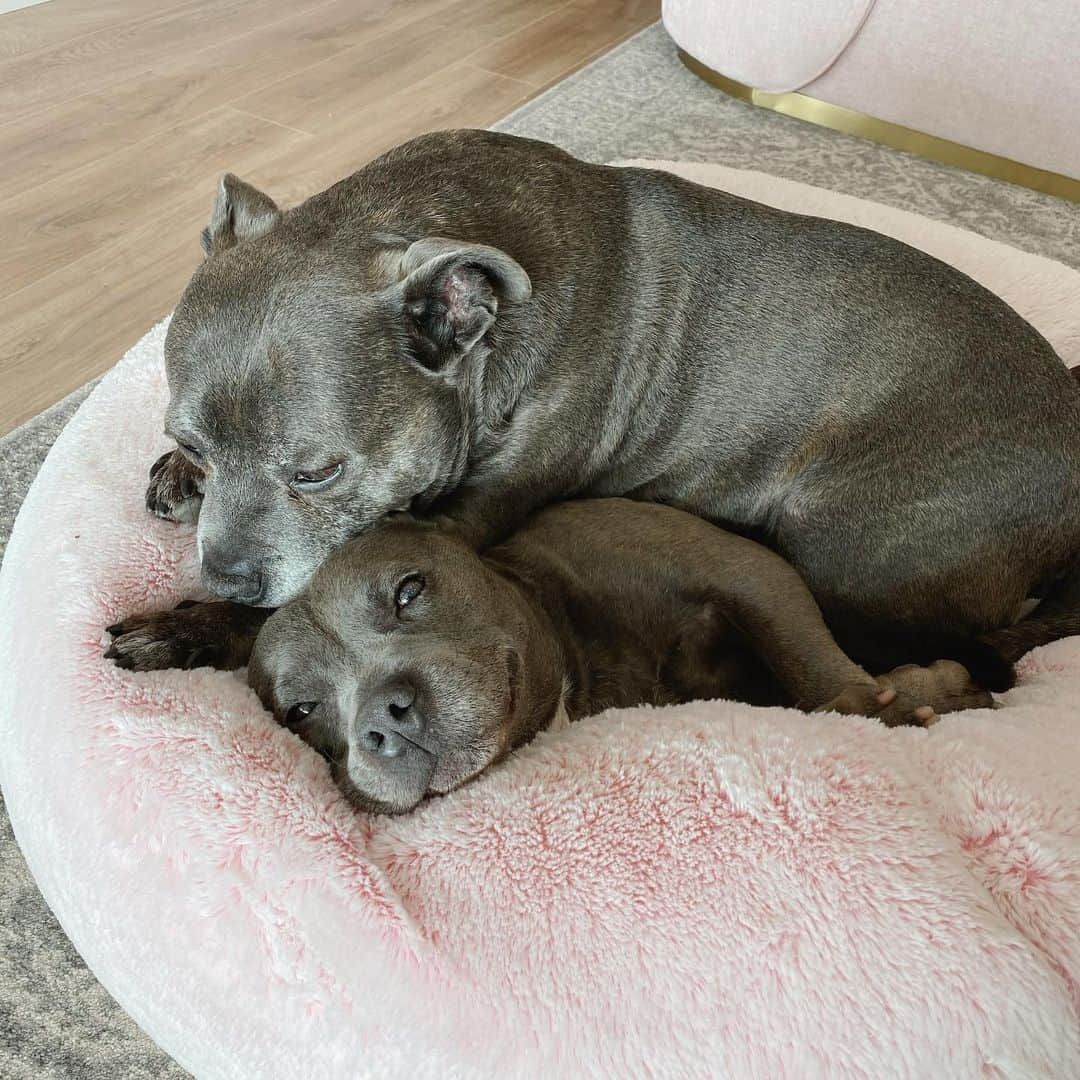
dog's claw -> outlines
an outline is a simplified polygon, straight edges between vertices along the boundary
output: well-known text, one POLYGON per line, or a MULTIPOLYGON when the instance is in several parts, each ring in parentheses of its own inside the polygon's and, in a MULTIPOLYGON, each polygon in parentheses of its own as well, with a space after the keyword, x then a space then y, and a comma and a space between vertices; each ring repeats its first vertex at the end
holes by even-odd
POLYGON ((185 601, 173 609, 132 616, 108 628, 114 639, 104 651, 104 658, 127 670, 148 671, 170 668, 187 669, 198 667, 238 668, 246 664, 257 632, 267 615, 259 609, 251 609, 223 602, 185 601))
POLYGON ((170 460, 175 451, 170 451, 160 456, 151 466, 149 472, 149 479, 154 479, 170 460))
POLYGON ((164 519, 184 523, 193 523, 197 520, 202 498, 203 473, 178 451, 172 451, 162 455, 150 468, 150 479, 145 498, 146 507, 154 515, 164 519))
POLYGON ((833 700, 820 707, 819 711, 840 713, 846 715, 860 715, 878 719, 887 727, 906 726, 926 727, 936 722, 937 716, 932 707, 923 703, 925 699, 914 697, 891 686, 859 684, 848 687, 833 700))

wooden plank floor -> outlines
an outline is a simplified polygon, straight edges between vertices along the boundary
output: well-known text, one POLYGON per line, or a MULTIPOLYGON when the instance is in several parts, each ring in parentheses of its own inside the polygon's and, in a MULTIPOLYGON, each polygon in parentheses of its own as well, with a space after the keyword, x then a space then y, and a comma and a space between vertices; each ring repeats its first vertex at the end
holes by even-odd
POLYGON ((200 257, 197 241, 220 173, 228 169, 251 180, 287 206, 328 185, 396 143, 437 127, 487 126, 540 91, 659 17, 659 0, 54 0, 0 17, 0 435, 27 419, 105 369, 171 308, 200 257))

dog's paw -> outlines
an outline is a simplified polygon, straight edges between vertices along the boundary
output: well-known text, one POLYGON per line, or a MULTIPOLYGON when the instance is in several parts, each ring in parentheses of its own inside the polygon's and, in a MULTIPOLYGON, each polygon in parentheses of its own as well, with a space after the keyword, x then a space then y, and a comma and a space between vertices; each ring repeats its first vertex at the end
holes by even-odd
POLYGON ((215 602, 202 603, 186 601, 175 609, 130 617, 106 628, 112 640, 104 655, 119 667, 129 670, 146 671, 174 668, 188 669, 204 666, 221 666, 229 651, 231 632, 229 621, 220 610, 231 605, 215 602))
POLYGON ((907 665, 895 669, 879 677, 879 682, 895 689, 900 693, 919 698, 931 704, 937 713, 942 714, 968 709, 996 707, 992 695, 975 681, 965 666, 953 660, 939 660, 927 666, 907 665))
POLYGON ((937 722, 938 715, 928 698, 912 694, 882 682, 875 684, 855 684, 844 689, 838 696, 814 711, 864 716, 878 719, 888 727, 905 726, 927 727, 937 722))
POLYGON ((193 524, 197 520, 202 500, 203 473, 177 449, 162 455, 150 468, 150 481, 146 493, 146 506, 150 512, 164 519, 182 523, 193 524))

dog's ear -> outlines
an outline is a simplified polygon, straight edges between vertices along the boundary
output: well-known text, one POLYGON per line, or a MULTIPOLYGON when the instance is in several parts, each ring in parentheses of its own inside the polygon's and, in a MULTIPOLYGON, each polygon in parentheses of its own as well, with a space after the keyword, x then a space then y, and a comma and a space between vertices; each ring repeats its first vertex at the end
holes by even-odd
POLYGON ((413 243, 402 255, 399 269, 401 302, 412 349, 417 361, 430 370, 442 370, 470 352, 495 323, 500 304, 519 303, 529 299, 532 291, 530 278, 523 268, 507 254, 493 247, 431 236, 413 243))
POLYGON ((232 247, 241 242, 264 234, 281 219, 281 211, 269 196, 231 174, 225 174, 222 178, 215 198, 209 224, 201 233, 201 245, 207 257, 232 247))

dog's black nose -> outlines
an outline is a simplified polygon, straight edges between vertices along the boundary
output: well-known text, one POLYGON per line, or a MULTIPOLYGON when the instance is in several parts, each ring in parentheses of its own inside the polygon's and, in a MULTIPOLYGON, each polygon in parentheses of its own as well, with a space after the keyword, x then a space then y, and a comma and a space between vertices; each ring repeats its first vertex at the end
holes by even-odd
POLYGON ((202 564, 202 575, 204 583, 209 590, 222 598, 244 604, 257 604, 264 591, 264 584, 261 566, 255 560, 243 559, 228 561, 217 557, 208 550, 204 550, 202 564))
POLYGON ((412 685, 404 681, 392 681, 373 695, 358 720, 357 742, 360 748, 384 757, 396 757, 422 736, 426 728, 426 724, 417 705, 417 693, 412 685))

